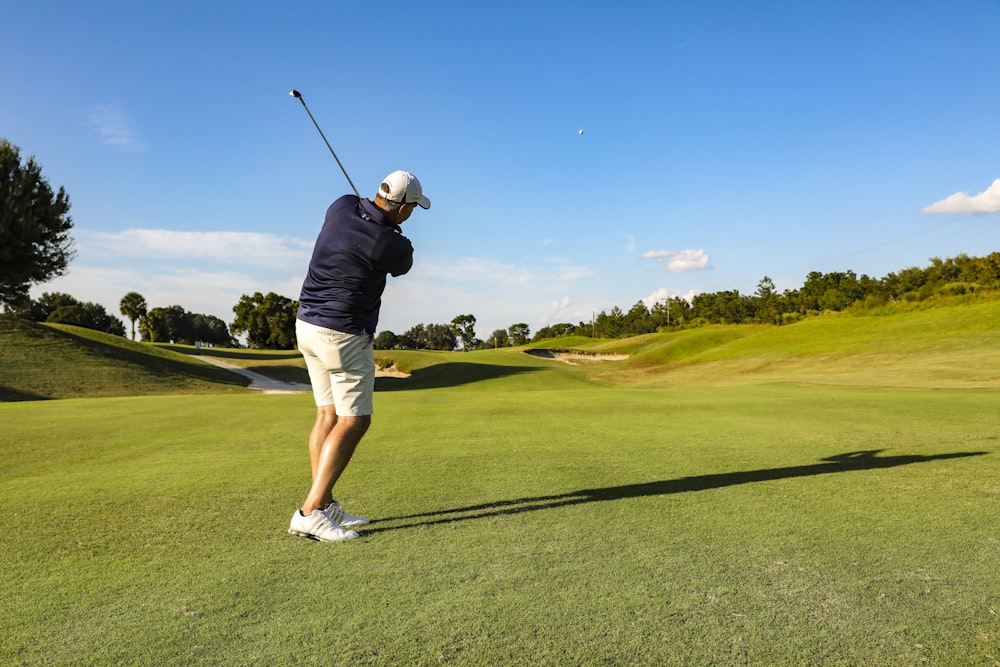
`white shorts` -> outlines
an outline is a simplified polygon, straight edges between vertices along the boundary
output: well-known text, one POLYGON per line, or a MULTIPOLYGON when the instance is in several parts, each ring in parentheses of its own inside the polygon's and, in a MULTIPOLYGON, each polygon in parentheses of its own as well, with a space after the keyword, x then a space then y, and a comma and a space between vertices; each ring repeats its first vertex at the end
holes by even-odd
POLYGON ((373 414, 373 396, 376 371, 373 352, 373 337, 367 334, 350 334, 316 326, 301 320, 296 320, 296 332, 298 348, 304 358, 309 374, 316 407, 335 405, 337 416, 366 416, 373 414))

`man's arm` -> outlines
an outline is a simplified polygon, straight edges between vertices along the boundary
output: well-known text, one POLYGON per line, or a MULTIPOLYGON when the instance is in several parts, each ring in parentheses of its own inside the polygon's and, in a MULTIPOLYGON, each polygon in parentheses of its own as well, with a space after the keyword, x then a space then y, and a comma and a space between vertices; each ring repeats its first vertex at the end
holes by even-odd
POLYGON ((378 260, 377 265, 379 269, 395 277, 406 274, 411 269, 413 262, 413 247, 409 240, 402 235, 393 233, 384 235, 380 240, 377 254, 378 260))

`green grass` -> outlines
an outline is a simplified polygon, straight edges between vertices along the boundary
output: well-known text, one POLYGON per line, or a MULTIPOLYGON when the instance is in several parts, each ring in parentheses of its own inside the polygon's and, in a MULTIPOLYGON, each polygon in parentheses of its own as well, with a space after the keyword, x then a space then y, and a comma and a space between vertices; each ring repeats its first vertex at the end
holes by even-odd
POLYGON ((179 393, 217 393, 229 391, 243 392, 249 381, 235 373, 209 365, 182 354, 84 328, 59 324, 42 324, 0 316, 0 401, 35 400, 39 399, 179 393))
MULTIPOLYGON (((708 329, 589 344, 591 351, 629 350, 629 360, 573 365, 508 350, 469 353, 393 352, 394 361, 414 372, 410 379, 379 378, 375 422, 336 491, 348 510, 372 517, 360 541, 323 545, 287 535, 287 522, 310 482, 305 439, 314 413, 311 396, 240 393, 157 395, 0 403, 0 664, 647 665, 995 665, 1000 662, 1000 488, 996 306, 978 302, 907 313, 808 320, 792 326, 708 329)), ((257 369, 299 363, 283 353, 232 353, 231 361, 257 369)))
POLYGON ((1000 588, 996 582, 1000 535, 995 391, 880 391, 790 386, 644 390, 591 387, 551 390, 536 388, 497 394, 454 387, 378 395, 376 424, 338 489, 347 507, 376 519, 356 544, 318 544, 287 536, 285 524, 309 481, 304 440, 313 413, 308 395, 127 398, 0 404, 3 525, 0 662, 11 664, 873 664, 992 664, 1000 638, 1000 588))

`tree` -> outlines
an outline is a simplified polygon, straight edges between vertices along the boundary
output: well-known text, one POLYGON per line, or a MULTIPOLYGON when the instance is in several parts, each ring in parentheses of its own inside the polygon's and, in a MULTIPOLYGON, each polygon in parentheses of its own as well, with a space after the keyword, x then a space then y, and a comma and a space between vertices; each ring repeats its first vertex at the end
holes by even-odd
POLYGON ((136 324, 139 319, 147 313, 147 305, 144 297, 140 294, 133 291, 125 295, 120 302, 120 312, 131 322, 131 337, 133 341, 135 340, 136 328, 136 324))
POLYGON ((400 339, 393 331, 386 330, 379 333, 374 340, 374 348, 377 349, 383 350, 398 349, 400 339))
POLYGON ((228 328, 225 322, 216 316, 201 314, 193 314, 192 321, 194 326, 195 338, 195 342, 200 341, 212 346, 234 346, 235 342, 230 335, 228 328))
POLYGON ((614 306, 610 314, 603 311, 597 315, 594 325, 593 330, 595 337, 612 338, 618 337, 624 333, 625 320, 625 316, 623 312, 618 306, 614 306))
POLYGON ((490 336, 487 342, 491 346, 495 348, 502 347, 506 347, 510 346, 510 338, 506 329, 496 329, 490 336))
POLYGON ((453 331, 455 335, 461 342, 463 350, 467 351, 476 347, 477 342, 474 329, 476 322, 474 315, 468 314, 464 314, 455 317, 451 322, 453 331))
POLYGON ((515 323, 510 326, 507 331, 511 346, 519 346, 527 344, 530 339, 530 329, 527 323, 515 323))
POLYGON ((650 313, 644 302, 640 301, 633 305, 625 316, 623 324, 625 328, 625 333, 632 335, 638 335, 655 331, 656 326, 650 313))
MULTIPOLYGON (((571 335, 576 331, 576 327, 569 323, 559 323, 540 328, 535 334, 531 340, 535 342, 548 339, 571 335)), ((582 335, 589 335, 590 331, 590 326, 586 326, 586 332, 582 335)))
POLYGON ((265 295, 258 292, 252 296, 242 295, 237 305, 232 308, 236 316, 229 329, 235 334, 246 334, 248 347, 259 349, 296 349, 295 320, 298 308, 298 302, 272 292, 265 295))
POLYGON ((153 343, 158 342, 169 342, 169 331, 167 321, 168 314, 166 310, 162 308, 153 308, 140 318, 139 323, 139 328, 140 334, 143 340, 153 343))
POLYGON ((753 298, 755 307, 755 317, 758 322, 767 324, 780 323, 781 319, 779 304, 779 298, 774 282, 769 276, 764 276, 758 284, 757 289, 753 298))
POLYGON ((72 226, 69 197, 61 186, 55 193, 41 173, 41 168, 31 156, 22 166, 19 148, 5 139, 0 139, 0 304, 18 305, 27 302, 30 285, 45 282, 64 273, 74 255, 72 238, 69 233, 72 226))
POLYGON ((168 342, 182 344, 194 344, 197 339, 197 333, 194 316, 179 305, 173 305, 165 308, 154 308, 141 318, 139 326, 143 339, 152 342, 168 342))
POLYGON ((421 323, 412 327, 397 338, 395 348, 399 349, 422 350, 432 350, 453 351, 457 345, 457 340, 451 326, 442 324, 431 324, 425 325, 421 323))
POLYGON ((419 323, 408 330, 401 335, 398 340, 398 346, 403 349, 417 350, 422 349, 427 349, 427 334, 425 324, 419 323))
POLYGON ((426 348, 431 350, 452 351, 455 349, 458 343, 452 327, 444 324, 428 324, 425 329, 426 348))
POLYGON ((712 293, 703 293, 696 295, 692 298, 692 315, 697 318, 701 318, 708 322, 720 324, 740 324, 752 319, 752 304, 750 298, 740 294, 738 290, 731 290, 712 293))
POLYGON ((654 304, 650 310, 650 315, 657 329, 652 329, 655 331, 661 327, 669 327, 671 328, 682 327, 690 318, 692 310, 691 305, 684 299, 676 296, 666 298, 654 304))

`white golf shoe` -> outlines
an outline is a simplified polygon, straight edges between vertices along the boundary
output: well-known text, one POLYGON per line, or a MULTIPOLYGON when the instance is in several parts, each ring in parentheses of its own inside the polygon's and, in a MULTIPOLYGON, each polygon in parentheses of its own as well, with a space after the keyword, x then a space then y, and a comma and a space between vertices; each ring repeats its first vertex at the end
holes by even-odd
POLYGON ((323 511, 327 514, 334 523, 346 528, 350 528, 369 524, 369 519, 359 516, 353 515, 347 512, 339 505, 338 501, 334 499, 323 511))
POLYGON ((304 515, 297 509, 293 515, 288 532, 294 535, 325 542, 343 541, 359 537, 358 533, 352 530, 346 530, 331 519, 324 510, 315 510, 308 515, 304 515))

